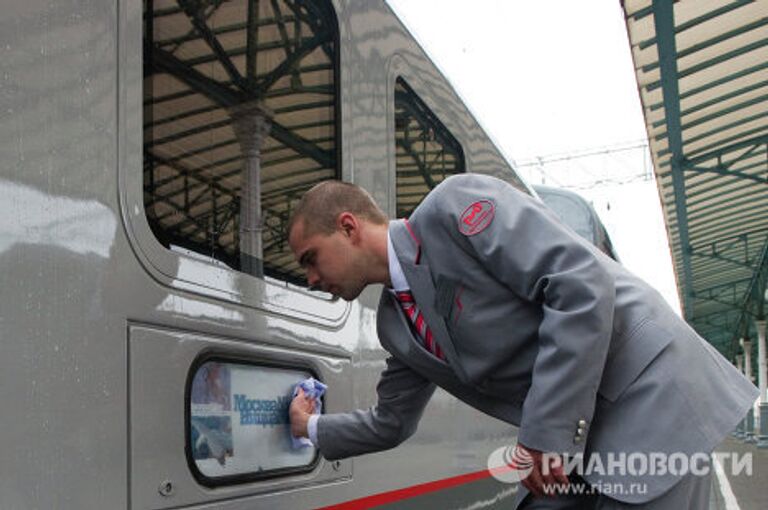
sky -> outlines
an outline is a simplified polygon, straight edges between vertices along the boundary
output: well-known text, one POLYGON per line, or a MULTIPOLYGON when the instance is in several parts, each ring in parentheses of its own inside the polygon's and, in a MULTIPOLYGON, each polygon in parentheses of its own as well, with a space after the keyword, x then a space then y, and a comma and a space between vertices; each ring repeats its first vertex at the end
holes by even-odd
POLYGON ((656 183, 636 176, 651 173, 648 150, 636 147, 646 140, 646 132, 620 0, 594 0, 580 3, 572 0, 476 0, 470 3, 456 0, 386 0, 444 74, 507 158, 518 164, 520 173, 530 182, 573 188, 592 202, 607 227, 624 266, 656 287, 679 314, 679 304, 656 183), (570 157, 618 146, 627 150, 576 158, 570 157), (592 184, 609 176, 623 183, 592 184), (538 158, 558 162, 536 164, 538 158))

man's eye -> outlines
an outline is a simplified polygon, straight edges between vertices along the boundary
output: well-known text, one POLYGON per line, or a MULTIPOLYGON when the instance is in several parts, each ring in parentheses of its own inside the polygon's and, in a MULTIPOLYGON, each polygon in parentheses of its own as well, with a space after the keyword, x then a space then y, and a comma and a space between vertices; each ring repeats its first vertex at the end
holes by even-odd
POLYGON ((307 268, 314 263, 315 258, 314 254, 309 254, 302 258, 300 262, 300 264, 303 268, 307 268))

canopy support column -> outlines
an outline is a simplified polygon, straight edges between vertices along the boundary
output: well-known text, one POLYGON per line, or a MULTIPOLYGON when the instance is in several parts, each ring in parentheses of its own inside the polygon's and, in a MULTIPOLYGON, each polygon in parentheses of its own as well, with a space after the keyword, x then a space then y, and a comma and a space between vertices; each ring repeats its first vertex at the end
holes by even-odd
MULTIPOLYGON (((745 437, 746 423, 747 419, 746 416, 740 420, 734 433, 734 437, 738 439, 744 439, 745 437)), ((736 365, 737 369, 740 373, 744 373, 743 360, 744 357, 743 354, 736 354, 736 365)))
POLYGON ((244 155, 244 166, 242 174, 239 233, 240 239, 240 257, 241 271, 259 277, 263 277, 263 253, 262 234, 264 229, 261 199, 261 176, 260 172, 261 160, 261 148, 271 129, 271 112, 265 108, 261 102, 253 101, 231 107, 229 111, 232 118, 232 125, 244 155))
MULTIPOLYGON (((748 380, 753 381, 751 360, 752 358, 752 343, 750 339, 744 336, 741 341, 744 354, 744 373, 748 380)), ((744 442, 748 443, 752 443, 756 442, 754 431, 755 431, 754 425, 755 419, 754 406, 751 406, 747 414, 745 431, 744 442)))
POLYGON ((766 320, 755 320, 755 325, 758 337, 758 382, 760 391, 759 418, 760 427, 757 439, 758 448, 768 448, 768 370, 768 361, 766 351, 766 320))

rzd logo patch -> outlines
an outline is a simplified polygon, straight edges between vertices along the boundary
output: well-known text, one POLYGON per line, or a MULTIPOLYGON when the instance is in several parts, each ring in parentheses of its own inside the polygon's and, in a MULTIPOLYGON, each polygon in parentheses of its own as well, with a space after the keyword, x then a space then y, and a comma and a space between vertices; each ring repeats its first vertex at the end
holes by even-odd
POLYGON ((470 205, 462 214, 459 221, 459 231, 466 236, 471 236, 479 233, 486 229, 492 222, 495 212, 495 206, 490 200, 480 200, 470 205))

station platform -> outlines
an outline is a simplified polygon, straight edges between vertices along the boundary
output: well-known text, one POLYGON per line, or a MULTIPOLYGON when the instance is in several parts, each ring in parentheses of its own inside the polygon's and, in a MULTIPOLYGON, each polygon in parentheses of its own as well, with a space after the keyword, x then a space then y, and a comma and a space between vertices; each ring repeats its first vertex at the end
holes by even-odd
POLYGON ((745 443, 737 438, 729 437, 714 452, 723 454, 722 472, 713 474, 712 493, 709 510, 763 510, 768 509, 768 449, 757 448, 755 444, 745 443), (739 460, 749 454, 752 458, 752 471, 750 475, 744 472, 734 476, 731 464, 734 458, 734 453, 739 460))

